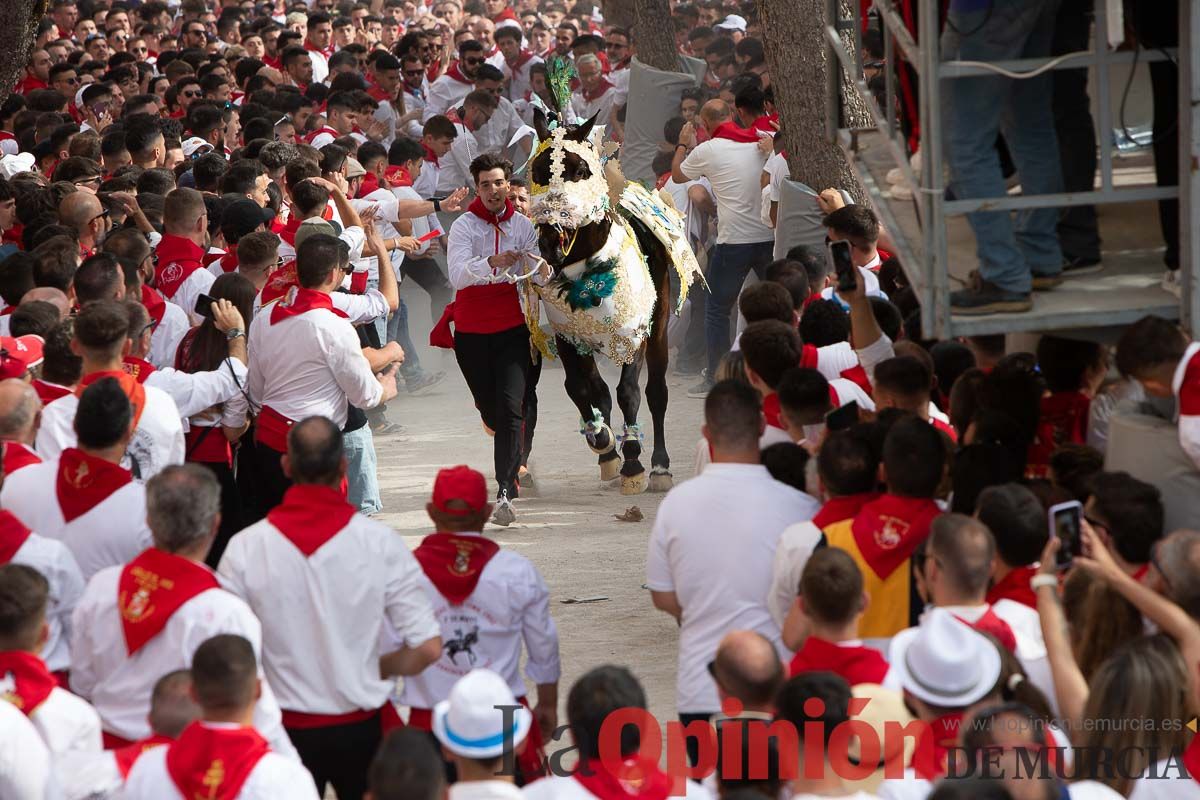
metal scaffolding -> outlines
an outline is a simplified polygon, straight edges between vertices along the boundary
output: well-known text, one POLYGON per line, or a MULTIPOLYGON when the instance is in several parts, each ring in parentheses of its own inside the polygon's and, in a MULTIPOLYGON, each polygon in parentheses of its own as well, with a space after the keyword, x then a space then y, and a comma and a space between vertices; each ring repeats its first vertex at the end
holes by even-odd
MULTIPOLYGON (((1191 173, 1200 160, 1200 60, 1192 56, 1190 42, 1200 40, 1200 0, 1180 0, 1180 46, 1175 50, 1114 51, 1108 46, 1108 1, 1095 0, 1094 44, 1090 51, 1055 57, 991 62, 985 67, 972 62, 943 61, 939 50, 939 0, 915 0, 919 13, 917 37, 911 35, 894 0, 872 0, 883 24, 886 107, 882 108, 865 80, 860 21, 839 15, 839 2, 830 0, 826 36, 830 54, 844 68, 846 83, 831 68, 829 134, 839 142, 896 246, 897 255, 922 307, 922 332, 927 338, 990 333, 1101 328, 1127 324, 1148 313, 1180 318, 1191 328, 1200 320, 1200 292, 1193 291, 1200 255, 1194 236, 1200 212, 1200 183, 1191 173), (1161 289, 1038 293, 1033 312, 979 317, 950 315, 950 265, 947 242, 949 219, 971 212, 1135 203, 1179 197, 1183 303, 1161 289), (939 112, 942 81, 995 73, 989 66, 1016 73, 1092 67, 1099 146, 1099 188, 1084 192, 948 200, 945 193, 942 120, 939 112), (1180 186, 1159 188, 1155 183, 1114 186, 1113 110, 1110 95, 1111 67, 1166 60, 1177 61, 1180 74, 1180 186), (896 56, 907 62, 918 75, 921 168, 918 176, 910 166, 906 144, 896 118, 896 56), (863 129, 837 128, 843 85, 851 87, 870 111, 874 127, 863 129), (885 192, 884 173, 897 167, 914 191, 913 200, 897 200, 885 192), (845 40, 853 39, 853 53, 845 40)), ((1105 255, 1105 263, 1120 272, 1120 256, 1105 255)))

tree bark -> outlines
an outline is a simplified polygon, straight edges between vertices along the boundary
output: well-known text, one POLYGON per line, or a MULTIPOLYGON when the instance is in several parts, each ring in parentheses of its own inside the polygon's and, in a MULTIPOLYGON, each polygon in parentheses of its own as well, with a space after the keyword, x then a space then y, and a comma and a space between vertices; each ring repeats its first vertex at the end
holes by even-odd
POLYGON ((47 12, 49 0, 0 0, 0 103, 6 98, 21 78, 36 38, 37 25, 47 12))
POLYGON ((634 0, 635 19, 636 53, 638 59, 647 65, 663 71, 679 72, 679 57, 675 40, 674 25, 668 0, 634 0))
MULTIPOLYGON (((843 127, 854 128, 870 128, 874 124, 868 107, 851 84, 850 77, 846 70, 840 69, 843 102, 842 111, 843 127)), ((845 19, 858 20, 858 16, 855 10, 857 3, 852 4, 849 0, 839 0, 840 16, 845 19)), ((852 58, 856 57, 856 45, 854 33, 850 31, 842 31, 840 37, 843 45, 852 58)))
POLYGON ((818 192, 828 188, 846 189, 856 200, 864 200, 865 194, 852 172, 840 147, 827 139, 826 128, 829 70, 837 61, 825 43, 826 0, 759 0, 758 7, 764 33, 764 47, 777 109, 780 115, 791 179, 803 183, 818 192))

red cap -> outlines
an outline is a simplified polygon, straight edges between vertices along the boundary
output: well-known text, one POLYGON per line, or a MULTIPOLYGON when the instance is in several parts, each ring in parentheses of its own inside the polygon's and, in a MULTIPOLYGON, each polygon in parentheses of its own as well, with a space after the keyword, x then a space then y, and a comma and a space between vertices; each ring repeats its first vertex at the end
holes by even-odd
POLYGON ((21 337, 0 337, 0 379, 17 378, 23 378, 29 369, 40 364, 43 359, 43 338, 36 335, 26 335, 21 337))
POLYGON ((442 469, 438 473, 434 483, 432 502, 438 510, 448 514, 461 515, 483 511, 488 501, 487 482, 481 473, 465 465, 459 465, 454 467, 442 469), (448 502, 458 500, 467 504, 467 509, 448 509, 448 502))

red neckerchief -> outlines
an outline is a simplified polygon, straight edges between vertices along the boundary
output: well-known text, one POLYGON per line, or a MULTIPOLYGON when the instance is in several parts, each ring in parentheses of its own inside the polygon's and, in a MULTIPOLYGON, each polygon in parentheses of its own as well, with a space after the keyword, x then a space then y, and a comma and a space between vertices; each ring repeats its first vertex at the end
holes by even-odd
POLYGON ((144 384, 147 379, 156 369, 150 362, 144 359, 133 356, 125 356, 123 360, 123 368, 125 372, 133 377, 140 384, 144 384))
POLYGON ((612 72, 631 68, 631 61, 632 55, 618 62, 611 67, 612 72))
POLYGON ((356 508, 347 502, 345 496, 334 489, 325 486, 297 484, 286 489, 282 502, 267 514, 267 520, 305 556, 309 557, 339 532, 345 528, 356 512, 356 508))
POLYGON ((751 125, 751 130, 762 131, 774 135, 777 131, 772 123, 779 122, 779 117, 778 113, 773 115, 761 115, 754 120, 751 125))
POLYGON ((292 214, 279 232, 280 238, 285 242, 295 248, 295 236, 298 229, 304 220, 297 215, 292 214))
POLYGON ((1091 400, 1087 395, 1077 392, 1059 392, 1043 397, 1040 402, 1040 417, 1035 439, 1028 449, 1026 477, 1041 478, 1047 476, 1050 456, 1060 446, 1067 443, 1087 444, 1087 428, 1091 400))
POLYGON ((763 398, 762 408, 763 414, 767 425, 783 430, 787 430, 780 419, 781 409, 781 402, 777 393, 773 392, 763 398))
POLYGON ((72 388, 46 382, 40 379, 34 379, 31 384, 37 393, 40 400, 45 405, 55 400, 72 393, 72 388))
POLYGON ((17 517, 7 510, 0 508, 0 564, 6 564, 10 562, 32 533, 17 517))
POLYGON ((289 301, 281 300, 275 304, 271 312, 270 322, 274 325, 285 319, 300 315, 309 311, 319 309, 327 309, 336 316, 343 318, 348 318, 347 314, 333 306, 330 294, 297 286, 288 292, 294 292, 289 301))
POLYGON ((360 199, 364 198, 379 188, 379 181, 377 176, 373 172, 368 172, 363 177, 357 194, 355 199, 360 199))
POLYGON ((26 74, 14 90, 14 93, 26 95, 33 91, 37 90, 48 89, 49 87, 48 83, 32 75, 26 74))
POLYGON ((1200 783, 1200 735, 1196 735, 1182 753, 1181 760, 1187 770, 1189 775, 1193 781, 1200 783))
POLYGON ((230 273, 236 271, 239 265, 237 250, 237 246, 233 245, 229 251, 222 255, 218 262, 223 273, 230 273))
POLYGON ((126 779, 137 760, 141 755, 155 747, 172 744, 174 740, 170 737, 154 734, 147 738, 126 746, 111 751, 121 778, 126 779))
POLYGON ((444 74, 453 80, 464 84, 474 86, 474 81, 466 77, 461 71, 459 61, 455 60, 444 74))
POLYGON ((209 251, 201 258, 202 265, 206 268, 220 261, 227 253, 223 251, 213 252, 209 251))
POLYGON ((132 476, 129 470, 73 447, 64 449, 61 454, 56 477, 56 496, 66 524, 88 512, 124 486, 132 482, 132 476))
POLYGON ((175 786, 183 797, 207 800, 232 800, 236 798, 256 765, 270 750, 268 743, 253 727, 223 728, 208 727, 199 722, 192 722, 181 734, 178 740, 169 745, 165 760, 167 772, 175 786))
POLYGON ((203 268, 204 250, 192 241, 183 237, 168 234, 163 236, 156 250, 157 260, 155 275, 155 287, 168 298, 173 298, 180 286, 196 271, 203 268))
POLYGON ((789 675, 793 677, 803 672, 828 671, 842 676, 851 687, 863 683, 882 684, 889 671, 889 664, 878 650, 864 646, 844 646, 810 635, 791 661, 789 675))
POLYGON ((395 93, 390 94, 377 85, 373 84, 367 90, 369 96, 378 101, 394 101, 396 97, 395 93))
POLYGON ((943 420, 936 417, 931 417, 930 422, 934 428, 948 436, 953 443, 957 443, 958 439, 957 431, 948 423, 943 420))
POLYGON ((591 90, 581 86, 581 94, 585 101, 590 102, 594 101, 598 99, 613 86, 607 79, 602 77, 593 89, 591 90))
POLYGON ((851 525, 852 534, 863 558, 877 576, 883 581, 909 559, 916 548, 928 535, 930 522, 942 512, 932 499, 904 497, 885 493, 877 500, 864 506, 851 525))
POLYGON ((812 523, 819 529, 823 530, 830 525, 849 519, 855 518, 865 505, 878 499, 881 495, 876 492, 868 492, 843 496, 832 497, 826 501, 822 507, 812 519, 812 523))
POLYGON ((440 167, 439 158, 428 146, 423 143, 422 144, 424 151, 424 160, 437 166, 440 167))
POLYGON ((35 464, 41 463, 42 459, 30 448, 22 443, 14 441, 4 441, 3 446, 3 474, 7 476, 22 468, 35 464))
POLYGON ((81 397, 87 387, 101 379, 110 377, 116 379, 129 400, 133 408, 134 423, 135 429, 139 421, 146 404, 146 393, 144 388, 134 377, 123 370, 119 371, 103 371, 92 373, 83 377, 76 386, 74 390, 75 397, 81 397))
POLYGON ((574 773, 575 779, 590 793, 601 800, 665 800, 671 793, 672 779, 650 760, 635 756, 623 762, 620 776, 613 774, 607 770, 600 759, 590 759, 578 767, 574 773))
POLYGON ((118 604, 127 652, 131 656, 160 632, 175 612, 192 598, 208 590, 220 588, 217 579, 209 569, 203 565, 151 546, 122 568, 118 584, 118 604))
POLYGON ((337 130, 327 125, 306 136, 306 143, 311 144, 319 136, 326 133, 330 134, 335 139, 339 138, 341 135, 337 130))
POLYGON ((424 572, 440 593, 453 605, 461 605, 474 591, 484 568, 500 549, 499 545, 481 535, 461 535, 452 533, 438 532, 425 537, 413 553, 424 572))
POLYGON ((296 268, 296 262, 293 258, 269 274, 266 284, 261 291, 263 306, 277 299, 285 297, 291 287, 297 284, 298 280, 296 268))
POLYGON ((334 54, 334 47, 331 45, 325 48, 321 48, 312 43, 310 40, 306 38, 303 44, 305 50, 309 52, 316 52, 328 59, 330 57, 334 54))
POLYGON ((718 126, 710 136, 714 139, 722 139, 742 143, 757 143, 761 138, 754 129, 748 129, 740 128, 732 122, 727 121, 718 126))
POLYGON ((1014 632, 1008 623, 995 614, 994 610, 989 606, 986 612, 979 618, 973 622, 961 617, 955 617, 979 632, 989 634, 996 638, 1005 649, 1015 654, 1017 644, 1014 632))
MULTIPOLYGON (((512 72, 518 70, 535 57, 531 50, 521 49, 513 63, 506 62, 512 72)), ((511 11, 511 9, 506 9, 506 11, 511 11)))
POLYGON ((390 166, 385 169, 385 179, 388 185, 393 188, 409 187, 413 185, 413 180, 409 172, 402 166, 390 166))
POLYGON ((502 232, 499 224, 506 221, 514 215, 514 207, 511 200, 506 199, 504 210, 498 215, 488 210, 477 194, 468 207, 468 211, 486 222, 493 227, 495 235, 495 251, 499 253, 499 245, 502 232))
POLYGON ((58 684, 57 678, 51 673, 42 659, 35 654, 19 651, 0 652, 0 681, 7 683, 11 682, 12 688, 3 692, 0 696, 14 705, 28 717, 32 715, 46 700, 58 684))
POLYGON ((993 585, 987 594, 986 601, 991 605, 1003 599, 1007 599, 1037 610, 1036 594, 1030 585, 1030 579, 1037 574, 1037 566, 1020 566, 1012 569, 999 581, 993 585))
POLYGON ((159 293, 147 285, 143 284, 141 288, 141 302, 146 309, 153 322, 157 325, 161 323, 165 314, 166 302, 159 293))
POLYGON ((949 750, 957 744, 959 728, 963 720, 962 713, 951 713, 938 718, 924 727, 916 742, 911 765, 918 777, 931 781, 936 781, 947 775, 947 760, 949 750))
POLYGON ((856 384, 869 397, 873 397, 873 388, 868 375, 860 363, 856 365, 840 372, 839 376, 844 379, 856 384))

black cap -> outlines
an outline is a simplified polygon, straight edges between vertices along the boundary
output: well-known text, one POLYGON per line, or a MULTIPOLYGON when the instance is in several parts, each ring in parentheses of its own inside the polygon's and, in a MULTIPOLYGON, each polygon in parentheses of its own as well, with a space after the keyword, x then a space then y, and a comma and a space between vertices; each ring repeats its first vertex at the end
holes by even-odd
POLYGON ((275 217, 274 211, 269 208, 260 207, 254 200, 243 198, 234 201, 225 207, 221 219, 221 232, 229 244, 234 244, 243 236, 256 230, 263 225, 270 225, 275 217))

